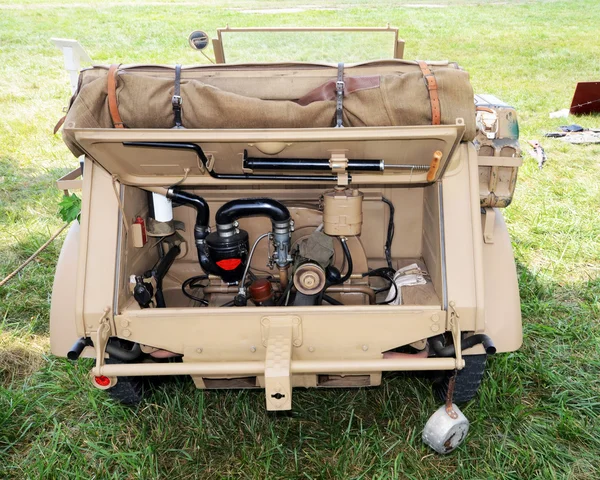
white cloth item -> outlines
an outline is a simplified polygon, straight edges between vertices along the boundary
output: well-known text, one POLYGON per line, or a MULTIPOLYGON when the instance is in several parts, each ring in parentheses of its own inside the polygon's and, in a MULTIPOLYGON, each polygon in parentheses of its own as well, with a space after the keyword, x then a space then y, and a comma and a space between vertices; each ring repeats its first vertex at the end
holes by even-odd
POLYGON ((427 273, 421 270, 416 263, 414 263, 397 270, 394 275, 393 280, 397 287, 398 293, 394 300, 394 296, 396 292, 393 287, 390 289, 386 298, 386 302, 390 301, 390 305, 402 305, 402 287, 405 287, 419 285, 424 285, 427 283, 423 275, 427 273))

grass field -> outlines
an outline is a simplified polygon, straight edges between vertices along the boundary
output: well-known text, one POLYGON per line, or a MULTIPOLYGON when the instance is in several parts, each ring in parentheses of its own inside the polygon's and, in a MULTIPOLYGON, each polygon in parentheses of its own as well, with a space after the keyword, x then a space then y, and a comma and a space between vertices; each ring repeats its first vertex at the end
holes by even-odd
MULTIPOLYGON (((438 406, 425 379, 389 374, 381 387, 369 390, 295 391, 293 416, 277 417, 265 413, 263 392, 202 392, 186 380, 165 384, 147 402, 133 409, 114 404, 86 380, 90 362, 73 363, 49 356, 48 323, 51 284, 61 241, 54 243, 6 287, 0 289, 0 478, 327 478, 598 479, 600 475, 600 146, 573 146, 540 136, 566 122, 600 128, 600 116, 551 120, 547 113, 569 106, 576 81, 600 80, 600 7, 597 0, 508 2, 447 0, 377 3, 365 1, 319 2, 298 10, 294 2, 176 2, 0 1, 0 279, 13 270, 62 225, 56 214, 60 195, 53 182, 76 164, 52 129, 68 100, 69 88, 61 53, 49 43, 50 36, 79 39, 98 63, 206 63, 204 58, 187 47, 186 34, 200 27, 212 33, 219 26, 300 25, 398 25, 406 41, 406 58, 454 59, 470 72, 476 92, 493 93, 518 108, 522 139, 542 139, 550 160, 541 172, 532 158, 525 158, 513 204, 506 212, 519 271, 525 338, 521 351, 492 358, 480 396, 462 409, 472 423, 468 442, 450 456, 434 456, 420 441, 425 420, 438 406), (275 14, 259 10, 286 8, 275 14)), ((350 55, 368 56, 369 51, 357 44, 350 55)), ((253 55, 248 44, 240 54, 253 55)))

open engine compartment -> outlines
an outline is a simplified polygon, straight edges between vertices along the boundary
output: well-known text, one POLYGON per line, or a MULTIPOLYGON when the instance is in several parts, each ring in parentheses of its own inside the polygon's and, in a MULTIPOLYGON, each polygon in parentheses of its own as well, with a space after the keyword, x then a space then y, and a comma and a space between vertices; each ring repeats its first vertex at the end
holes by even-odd
MULTIPOLYGON (((284 306, 345 305, 441 305, 442 300, 439 202, 435 186, 407 189, 372 187, 352 188, 317 185, 291 189, 260 189, 260 196, 252 196, 256 189, 197 189, 174 187, 167 195, 174 204, 173 219, 176 225, 185 225, 185 231, 179 230, 170 236, 148 237, 144 246, 136 246, 132 235, 121 253, 119 310, 159 306, 164 308, 284 306), (418 265, 406 273, 419 275, 422 284, 401 289, 401 297, 392 282, 394 271, 412 264, 418 265), (156 294, 157 286, 162 292, 165 300, 145 300, 156 294), (413 206, 398 209, 395 204, 413 206), (178 249, 169 255, 169 248, 178 249)), ((148 191, 137 187, 125 187, 126 218, 150 219, 151 229, 155 228, 152 195, 149 202, 148 191)))

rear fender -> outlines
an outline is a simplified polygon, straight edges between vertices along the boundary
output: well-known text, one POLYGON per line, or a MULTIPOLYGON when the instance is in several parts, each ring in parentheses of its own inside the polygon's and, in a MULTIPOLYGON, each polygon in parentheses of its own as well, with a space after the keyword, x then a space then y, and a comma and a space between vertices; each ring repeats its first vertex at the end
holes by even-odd
MULTIPOLYGON (((508 352, 518 350, 522 343, 522 324, 519 289, 515 262, 509 235, 501 210, 494 208, 495 218, 493 233, 493 243, 483 243, 482 253, 483 257, 484 283, 485 329, 482 333, 489 335, 492 339, 499 352, 508 352)), ((483 353, 483 349, 480 345, 464 352, 468 354, 483 353)), ((482 221, 486 221, 483 214, 482 221)))
MULTIPOLYGON (((80 336, 77 331, 76 322, 75 299, 77 280, 77 269, 79 248, 80 228, 79 223, 75 221, 70 228, 64 242, 58 261, 53 285, 50 315, 50 341, 52 354, 62 357, 66 357, 67 353, 75 342, 80 336)), ((94 349, 87 346, 82 355, 86 357, 94 357, 94 349)))

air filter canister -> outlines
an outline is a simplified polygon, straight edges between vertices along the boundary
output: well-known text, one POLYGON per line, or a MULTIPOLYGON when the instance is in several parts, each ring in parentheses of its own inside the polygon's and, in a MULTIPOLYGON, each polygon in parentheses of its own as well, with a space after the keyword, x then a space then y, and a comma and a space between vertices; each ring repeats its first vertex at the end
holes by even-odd
POLYGON ((355 189, 345 188, 341 188, 330 191, 324 193, 324 208, 323 215, 324 231, 327 235, 338 236, 349 236, 360 235, 362 224, 362 209, 363 193, 355 189))

